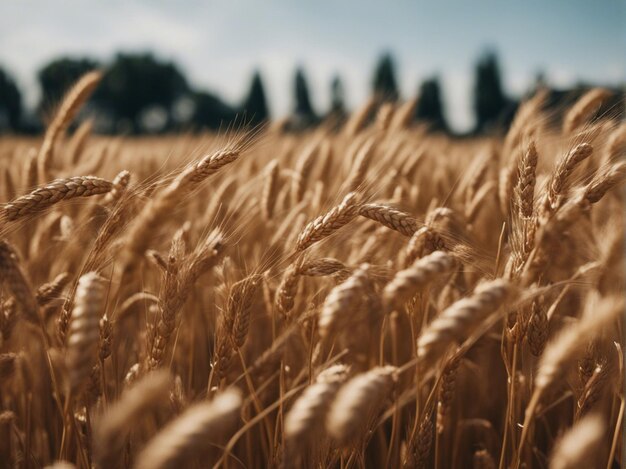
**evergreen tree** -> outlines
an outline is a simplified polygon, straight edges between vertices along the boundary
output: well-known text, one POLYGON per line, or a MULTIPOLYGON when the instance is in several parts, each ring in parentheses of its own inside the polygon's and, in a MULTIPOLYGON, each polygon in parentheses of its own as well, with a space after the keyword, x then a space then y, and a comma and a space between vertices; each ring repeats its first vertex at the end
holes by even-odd
POLYGON ((331 114, 345 114, 346 109, 345 106, 345 100, 344 89, 343 84, 341 78, 337 75, 335 75, 331 83, 331 114))
POLYGON ((265 93, 263 83, 259 72, 255 70, 252 80, 249 92, 242 106, 242 108, 246 116, 246 120, 252 124, 255 124, 267 121, 270 117, 265 93))
POLYGON ((399 96, 398 88, 396 79, 394 62, 391 54, 387 53, 382 56, 376 68, 373 81, 373 89, 374 95, 379 99, 387 101, 396 101, 399 96))
POLYGON ((483 131, 496 124, 501 117, 507 105, 507 101, 502 88, 500 70, 497 58, 494 53, 490 52, 484 55, 478 62, 476 66, 476 73, 474 93, 474 107, 476 118, 476 131, 483 131))
POLYGON ((308 83, 303 70, 304 69, 298 68, 295 77, 295 107, 294 112, 299 118, 307 120, 315 120, 315 113, 311 104, 308 83))
POLYGON ((436 130, 447 131, 448 127, 444 116, 441 95, 441 89, 438 77, 425 80, 421 85, 419 92, 419 97, 416 109, 416 119, 426 121, 436 130))
POLYGON ((347 113, 346 109, 343 84, 341 78, 336 74, 331 81, 330 92, 331 97, 330 108, 326 116, 326 124, 328 128, 336 131, 340 130, 347 117, 347 113))

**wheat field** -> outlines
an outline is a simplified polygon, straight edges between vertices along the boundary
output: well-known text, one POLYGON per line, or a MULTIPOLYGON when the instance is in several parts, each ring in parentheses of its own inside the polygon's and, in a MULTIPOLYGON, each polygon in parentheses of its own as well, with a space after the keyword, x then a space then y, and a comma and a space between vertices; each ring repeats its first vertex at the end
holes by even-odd
POLYGON ((279 122, 254 130, 239 126, 217 134, 135 138, 92 136, 89 120, 68 131, 101 76, 95 71, 83 77, 67 94, 42 138, 0 138, 1 195, 0 229, 0 467, 263 468, 612 468, 622 464, 624 275, 623 268, 624 205, 620 185, 626 178, 626 125, 595 113, 606 92, 594 89, 559 116, 544 107, 546 95, 540 91, 521 105, 510 129, 502 136, 453 139, 412 123, 415 102, 394 105, 369 102, 339 127, 330 123, 302 133, 284 133, 279 122))

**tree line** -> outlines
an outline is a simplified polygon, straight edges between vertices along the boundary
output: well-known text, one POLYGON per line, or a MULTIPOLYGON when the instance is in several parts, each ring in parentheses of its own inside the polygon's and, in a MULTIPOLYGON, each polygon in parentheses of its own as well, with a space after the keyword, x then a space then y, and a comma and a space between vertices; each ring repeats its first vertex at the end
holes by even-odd
MULTIPOLYGON (((23 108, 21 93, 14 79, 0 66, 0 131, 37 132, 69 86, 90 69, 101 68, 106 73, 85 110, 97 116, 96 128, 102 132, 123 133, 163 132, 184 129, 215 129, 226 126, 238 117, 245 122, 253 125, 266 121, 271 117, 262 77, 258 70, 252 74, 248 92, 238 105, 226 103, 216 94, 192 87, 178 66, 171 62, 161 60, 149 53, 137 54, 119 53, 106 65, 88 58, 58 58, 43 66, 37 74, 41 95, 34 118, 27 118, 23 108)), ((518 104, 504 93, 498 59, 494 52, 486 52, 476 63, 474 73, 473 105, 475 117, 474 134, 507 125, 518 104)), ((298 68, 294 75, 292 112, 286 123, 287 128, 297 130, 314 125, 327 118, 341 121, 347 115, 343 82, 338 75, 330 81, 331 105, 325 112, 316 111, 312 104, 305 70, 298 68)), ((437 131, 450 132, 445 114, 440 78, 434 75, 420 83, 417 90, 418 99, 414 117, 437 131)), ((390 53, 381 56, 375 68, 371 84, 373 97, 379 102, 399 100, 399 93, 395 61, 390 53)))

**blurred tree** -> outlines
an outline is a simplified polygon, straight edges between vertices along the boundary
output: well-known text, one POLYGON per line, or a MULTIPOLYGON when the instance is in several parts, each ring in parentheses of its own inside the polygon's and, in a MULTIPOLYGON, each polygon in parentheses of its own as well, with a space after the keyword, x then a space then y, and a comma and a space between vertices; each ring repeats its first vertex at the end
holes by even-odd
POLYGON ((310 98, 308 83, 302 68, 297 68, 295 76, 295 102, 294 111, 290 121, 289 127, 293 130, 299 130, 307 127, 317 122, 317 117, 313 109, 310 98))
POLYGON ((311 104, 308 83, 303 70, 304 69, 298 68, 295 77, 295 113, 301 116, 315 118, 315 113, 311 104))
POLYGON ((441 95, 441 90, 438 76, 422 82, 419 91, 419 97, 415 115, 417 119, 427 121, 433 129, 441 131, 447 131, 448 127, 444 116, 441 95))
POLYGON ((331 113, 336 114, 345 114, 346 110, 345 105, 345 96, 343 84, 341 78, 337 75, 335 75, 331 83, 331 113))
POLYGON ((498 122, 507 106, 507 101, 502 88, 500 70, 497 57, 494 52, 488 52, 477 62, 474 89, 474 107, 476 118, 476 131, 480 132, 484 131, 493 126, 498 122))
POLYGON ((395 76, 395 68, 394 61, 390 53, 386 53, 381 58, 378 63, 374 74, 373 87, 374 96, 385 101, 396 101, 399 96, 396 77, 395 76))
POLYGON ((6 125, 14 131, 18 130, 20 126, 21 108, 21 95, 13 79, 4 70, 0 68, 0 132, 6 125))
POLYGON ((235 120, 237 113, 235 109, 221 101, 217 96, 206 92, 194 92, 191 96, 193 107, 193 112, 191 118, 191 122, 194 127, 199 128, 218 129, 223 126, 226 126, 230 123, 235 120))
POLYGON ((49 112, 52 106, 56 105, 63 96, 66 91, 83 75, 87 72, 94 69, 98 66, 97 62, 88 58, 74 58, 65 57, 56 59, 44 66, 38 73, 38 78, 42 94, 40 102, 38 106, 39 111, 45 113, 49 112))
POLYGON ((540 89, 546 89, 550 87, 545 71, 543 70, 538 70, 535 75, 534 82, 531 88, 530 93, 535 92, 540 89))
POLYGON ((252 80, 249 92, 242 106, 242 109, 245 113, 246 121, 253 125, 266 121, 270 118, 266 97, 262 80, 259 72, 255 70, 252 80))
POLYGON ((173 63, 161 62, 156 59, 150 54, 131 55, 119 54, 106 72, 94 98, 99 105, 110 113, 119 126, 128 126, 134 133, 142 130, 142 117, 146 112, 158 109, 165 113, 165 121, 162 131, 171 128, 173 122, 172 113, 173 107, 177 100, 186 94, 189 90, 185 77, 173 63))

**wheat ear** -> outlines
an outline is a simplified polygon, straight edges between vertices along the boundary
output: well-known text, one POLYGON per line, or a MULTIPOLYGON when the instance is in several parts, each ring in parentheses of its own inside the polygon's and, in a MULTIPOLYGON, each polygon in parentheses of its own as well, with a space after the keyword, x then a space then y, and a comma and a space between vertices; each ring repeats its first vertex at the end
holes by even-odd
POLYGON ((127 188, 130 181, 131 176, 130 172, 126 170, 121 170, 115 177, 112 182, 112 187, 110 191, 106 195, 104 198, 104 203, 111 205, 117 202, 123 195, 127 188))
POLYGON ((615 298, 605 298, 593 307, 593 314, 588 312, 581 320, 565 329, 552 341, 548 343, 541 357, 535 379, 535 389, 542 392, 566 372, 567 366, 572 361, 583 345, 615 321, 623 311, 623 300, 615 298))
POLYGON ((301 396, 297 399, 285 417, 285 445, 289 450, 291 457, 295 456, 296 450, 302 449, 305 444, 306 437, 314 437, 314 433, 325 418, 331 403, 341 385, 347 378, 349 371, 349 366, 339 364, 322 371, 317 377, 314 383, 305 389, 301 396))
POLYGON ((12 294, 17 304, 21 309, 22 313, 27 320, 35 324, 39 324, 37 304, 32 287, 28 278, 22 267, 17 253, 11 245, 6 240, 0 240, 0 286, 3 282, 12 294))
POLYGON ((404 303, 409 300, 419 291, 424 288, 431 282, 435 281, 438 276, 452 272, 457 263, 451 255, 441 251, 436 251, 416 261, 408 268, 397 272, 391 282, 386 285, 383 291, 383 298, 388 310, 401 308, 404 303))
POLYGON ((363 130, 367 123, 376 105, 376 101, 371 97, 361 108, 351 114, 348 120, 345 125, 345 132, 348 136, 352 137, 356 136, 359 132, 363 130))
POLYGON ((520 218, 530 218, 533 214, 533 204, 536 179, 536 170, 538 159, 538 154, 534 142, 531 141, 529 144, 520 161, 518 171, 518 180, 515 191, 520 218))
POLYGON ((36 295, 36 299, 39 306, 44 306, 59 296, 69 281, 70 277, 69 273, 65 272, 56 276, 51 282, 44 284, 37 289, 36 295))
POLYGON ((352 192, 347 194, 339 205, 334 207, 324 215, 320 216, 309 223, 305 227, 298 237, 296 243, 296 251, 303 251, 312 245, 329 236, 355 218, 358 210, 358 198, 356 193, 352 192))
POLYGON ((341 327, 341 325, 354 319, 354 315, 358 313, 358 309, 363 303, 364 296, 369 285, 366 266, 362 266, 356 270, 348 279, 332 289, 327 296, 322 307, 318 321, 318 328, 321 337, 326 337, 341 327))
POLYGON ((578 129, 589 119, 596 113, 604 101, 611 96, 611 92, 608 90, 600 88, 594 88, 583 95, 570 109, 565 115, 563 123, 563 131, 566 133, 571 133, 578 129))
POLYGON ((68 200, 80 197, 87 197, 106 193, 110 191, 113 187, 112 183, 103 179, 91 176, 80 176, 64 179, 59 179, 39 188, 4 205, 2 209, 2 217, 10 222, 18 219, 41 211, 63 200, 68 200))
POLYGON ((581 143, 574 148, 560 160, 549 182, 548 189, 543 208, 549 212, 556 210, 559 205, 564 192, 567 188, 571 175, 578 165, 585 159, 591 156, 593 152, 593 147, 587 143, 581 143))
POLYGON ((94 447, 95 459, 99 468, 114 467, 119 458, 131 430, 141 419, 147 415, 163 401, 167 399, 172 385, 172 379, 167 371, 155 371, 145 375, 130 388, 123 393, 119 401, 115 402, 98 421, 94 429, 94 447))
POLYGON ((163 217, 179 203, 182 197, 194 190, 205 179, 227 165, 237 160, 241 153, 241 148, 235 147, 217 151, 190 165, 185 169, 169 184, 165 188, 153 195, 149 201, 140 212, 130 226, 125 238, 124 248, 121 254, 122 265, 126 271, 132 270, 137 259, 142 257, 148 246, 149 242, 163 217))
POLYGON ((376 142, 374 138, 369 138, 358 151, 355 157, 346 185, 348 191, 356 191, 362 183, 363 183, 374 153, 374 147, 376 142))
POLYGON ((189 293, 199 276, 206 272, 217 264, 224 249, 224 238, 220 230, 213 230, 191 255, 183 259, 182 234, 180 230, 174 238, 170 251, 169 262, 166 268, 163 294, 159 303, 158 315, 156 325, 148 342, 148 367, 153 370, 161 365, 171 337, 176 328, 177 315, 187 300, 189 293))
POLYGON ((359 209, 359 215, 375 221, 410 238, 419 228, 419 224, 416 219, 407 213, 383 204, 372 204, 363 204, 359 209))
POLYGON ((332 405, 326 420, 326 427, 329 434, 341 444, 345 444, 355 439, 362 434, 369 421, 380 408, 392 389, 394 384, 397 368, 390 366, 374 368, 351 379, 340 389, 332 405))
POLYGON ((586 467, 593 467, 598 461, 598 452, 600 444, 606 432, 606 426, 602 418, 598 415, 590 415, 577 423, 558 440, 555 445, 550 458, 550 469, 572 469, 586 467))
POLYGON ((231 337, 236 348, 242 348, 246 340, 248 332, 253 301, 256 293, 262 281, 263 276, 259 274, 254 274, 234 284, 231 290, 228 301, 226 316, 228 318, 228 325, 232 324, 231 329, 231 337))
POLYGON ((93 92, 100 81, 102 77, 102 73, 98 71, 91 71, 82 76, 70 90, 64 98, 54 118, 48 127, 45 135, 43 143, 38 155, 38 169, 40 181, 44 182, 48 180, 49 172, 53 157, 54 146, 60 136, 74 118, 84 103, 93 92))
POLYGON ((275 300, 277 310, 284 319, 288 319, 289 315, 295 304, 295 297, 297 292, 299 279, 301 275, 299 261, 290 265, 285 272, 277 289, 275 300))
POLYGON ((626 162, 621 161, 613 165, 606 171, 594 178, 584 189, 584 198, 590 203, 596 203, 603 198, 606 193, 614 187, 626 180, 626 162))
POLYGON ((80 277, 74 299, 74 308, 72 312, 68 335, 67 365, 70 372, 70 384, 73 392, 77 392, 86 382, 96 361, 100 335, 99 322, 104 308, 105 294, 105 287, 102 279, 96 272, 89 272, 80 277))
POLYGON ((211 402, 196 404, 190 407, 182 414, 164 428, 153 438, 148 443, 138 456, 135 466, 136 469, 179 469, 181 464, 205 450, 222 437, 228 436, 237 423, 242 403, 240 391, 230 389, 216 396, 211 402))
POLYGON ((304 262, 300 269, 300 275, 304 276, 319 277, 334 275, 344 275, 350 272, 350 268, 340 261, 333 258, 319 258, 304 262))
POLYGON ((279 166, 278 161, 274 158, 267 166, 265 170, 265 179, 263 187, 262 200, 262 205, 263 215, 266 221, 272 219, 279 187, 279 166))
POLYGON ((519 293, 517 288, 506 280, 499 279, 482 284, 477 287, 470 297, 464 298, 451 305, 432 321, 418 339, 418 357, 425 362, 430 362, 442 353, 451 342, 459 344, 469 336, 475 327, 504 304, 512 299, 519 293))

